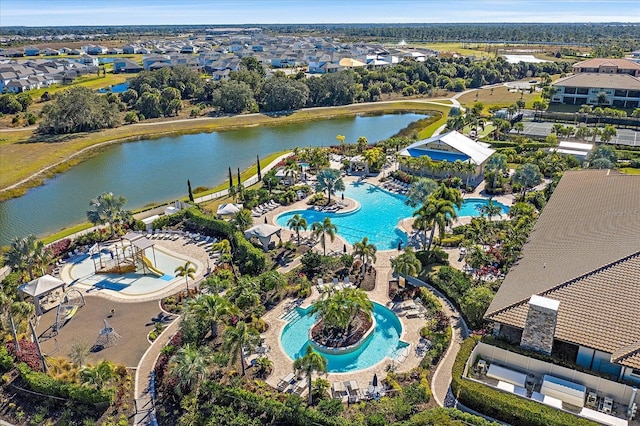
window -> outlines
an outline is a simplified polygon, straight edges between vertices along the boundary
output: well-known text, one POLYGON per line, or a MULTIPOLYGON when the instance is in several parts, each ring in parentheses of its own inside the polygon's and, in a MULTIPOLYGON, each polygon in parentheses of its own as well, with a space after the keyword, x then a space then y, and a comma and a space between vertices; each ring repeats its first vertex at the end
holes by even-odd
POLYGON ((631 374, 635 376, 640 376, 640 369, 632 369, 631 374))

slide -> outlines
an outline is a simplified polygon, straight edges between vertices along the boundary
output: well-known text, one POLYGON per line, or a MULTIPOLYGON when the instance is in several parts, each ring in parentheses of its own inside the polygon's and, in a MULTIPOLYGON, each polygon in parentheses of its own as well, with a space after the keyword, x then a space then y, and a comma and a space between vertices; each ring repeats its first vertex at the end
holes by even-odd
POLYGON ((146 266, 153 274, 159 276, 157 277, 161 277, 164 276, 164 272, 161 271, 154 267, 151 261, 147 257, 143 255, 141 258, 142 258, 142 260, 146 266))

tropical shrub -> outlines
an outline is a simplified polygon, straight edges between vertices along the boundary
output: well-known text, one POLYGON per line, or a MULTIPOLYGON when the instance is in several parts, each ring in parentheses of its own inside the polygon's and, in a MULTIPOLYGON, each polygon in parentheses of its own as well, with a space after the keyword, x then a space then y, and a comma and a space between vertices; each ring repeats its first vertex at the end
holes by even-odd
POLYGON ((6 347, 2 345, 1 347, 0 345, 0 370, 1 372, 5 372, 12 368, 14 365, 14 360, 13 356, 9 353, 6 347))

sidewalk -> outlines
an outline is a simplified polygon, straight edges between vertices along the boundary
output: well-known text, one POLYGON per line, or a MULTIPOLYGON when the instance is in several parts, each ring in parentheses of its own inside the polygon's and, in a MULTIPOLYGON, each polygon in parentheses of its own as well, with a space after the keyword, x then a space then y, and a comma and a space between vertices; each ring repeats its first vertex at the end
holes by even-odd
POLYGON ((155 417, 155 406, 153 400, 155 394, 155 390, 151 388, 152 373, 156 362, 162 350, 177 331, 179 327, 181 316, 178 316, 161 334, 146 351, 139 362, 136 370, 134 394, 135 400, 135 404, 134 425, 153 425, 157 424, 155 417))

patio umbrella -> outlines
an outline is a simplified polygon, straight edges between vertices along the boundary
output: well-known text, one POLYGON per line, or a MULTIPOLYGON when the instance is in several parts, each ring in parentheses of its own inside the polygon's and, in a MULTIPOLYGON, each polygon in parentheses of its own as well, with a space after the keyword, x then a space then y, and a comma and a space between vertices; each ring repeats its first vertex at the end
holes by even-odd
POLYGON ((378 385, 378 380, 377 373, 374 373, 372 384, 375 387, 379 386, 378 385))
POLYGON ((264 221, 264 223, 267 224, 268 222, 267 223, 267 219, 265 216, 264 221))

